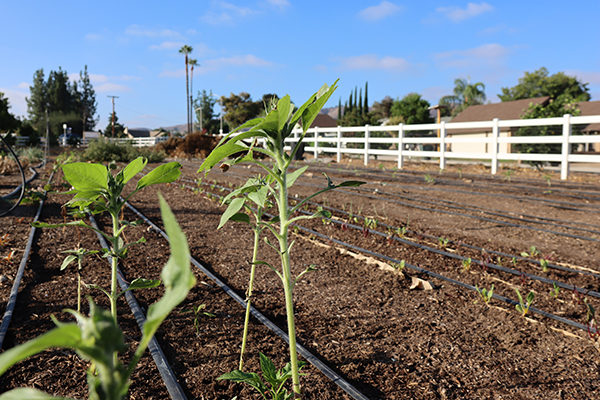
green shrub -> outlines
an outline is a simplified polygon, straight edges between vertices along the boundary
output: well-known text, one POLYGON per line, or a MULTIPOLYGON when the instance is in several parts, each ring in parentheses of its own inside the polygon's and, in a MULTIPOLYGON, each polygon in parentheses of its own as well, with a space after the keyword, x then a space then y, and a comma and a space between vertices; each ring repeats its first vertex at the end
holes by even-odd
POLYGON ((83 156, 83 161, 108 162, 112 161, 121 162, 129 162, 139 157, 147 158, 150 163, 155 163, 164 161, 166 155, 161 151, 155 151, 150 148, 136 148, 129 144, 121 144, 113 143, 107 140, 99 139, 90 142, 88 147, 83 156))

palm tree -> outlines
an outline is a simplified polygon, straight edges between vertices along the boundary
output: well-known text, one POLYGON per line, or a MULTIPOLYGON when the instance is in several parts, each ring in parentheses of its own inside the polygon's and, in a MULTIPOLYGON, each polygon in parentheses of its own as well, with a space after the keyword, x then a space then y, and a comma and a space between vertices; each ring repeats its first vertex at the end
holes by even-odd
POLYGON ((465 79, 459 78, 454 81, 455 87, 453 91, 454 95, 443 96, 440 100, 438 104, 448 106, 451 111, 452 109, 452 116, 454 116, 461 112, 469 106, 483 104, 486 100, 486 96, 484 92, 485 86, 483 83, 479 82, 472 84, 470 83, 469 79, 465 79))
POLYGON ((179 51, 180 54, 184 54, 185 55, 186 77, 186 95, 187 113, 187 117, 188 133, 191 133, 190 118, 190 114, 189 93, 188 70, 188 54, 190 54, 193 50, 192 46, 184 45, 179 51))
MULTIPOLYGON (((193 96, 193 77, 194 67, 199 65, 196 59, 189 59, 188 63, 191 67, 190 91, 191 92, 190 99, 190 111, 191 109, 190 118, 190 124, 193 131, 193 116, 195 113, 194 109, 193 96)), ((200 124, 202 127, 202 122, 200 124)))

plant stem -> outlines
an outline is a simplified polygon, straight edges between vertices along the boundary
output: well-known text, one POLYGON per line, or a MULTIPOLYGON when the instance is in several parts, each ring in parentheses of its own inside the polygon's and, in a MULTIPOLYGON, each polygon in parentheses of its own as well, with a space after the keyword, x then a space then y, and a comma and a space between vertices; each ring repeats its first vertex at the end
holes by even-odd
POLYGON ((250 314, 251 303, 252 299, 253 283, 255 274, 256 266, 255 262, 257 261, 258 249, 261 229, 258 224, 260 221, 260 214, 260 208, 257 214, 257 224, 254 229, 254 245, 249 283, 247 294, 246 305, 246 310, 242 343, 240 358, 239 369, 241 371, 243 371, 243 358, 245 353, 250 314))
POLYGON ((117 210, 117 214, 112 214, 113 230, 113 254, 111 260, 111 287, 110 298, 111 308, 111 312, 116 324, 117 320, 117 277, 118 259, 118 255, 120 251, 119 244, 119 239, 116 233, 119 231, 118 212, 117 210))

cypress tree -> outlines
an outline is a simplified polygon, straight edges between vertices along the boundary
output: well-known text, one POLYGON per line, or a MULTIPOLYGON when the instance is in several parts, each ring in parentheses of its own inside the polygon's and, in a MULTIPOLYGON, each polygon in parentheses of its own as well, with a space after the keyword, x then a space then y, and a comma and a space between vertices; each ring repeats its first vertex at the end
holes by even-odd
POLYGON ((364 105, 364 113, 368 113, 369 112, 368 97, 368 82, 365 83, 365 88, 364 105))
POLYGON ((358 99, 357 92, 357 88, 355 85, 354 98, 354 102, 353 109, 357 109, 358 107, 358 99))
POLYGON ((353 108, 353 98, 352 91, 351 91, 348 104, 348 107, 345 113, 346 114, 351 112, 353 108))
POLYGON ((358 108, 361 115, 365 114, 364 113, 362 97, 362 89, 361 87, 359 94, 358 108))
POLYGON ((339 98, 338 109, 338 115, 337 119, 340 120, 342 116, 342 110, 341 101, 341 97, 339 98))

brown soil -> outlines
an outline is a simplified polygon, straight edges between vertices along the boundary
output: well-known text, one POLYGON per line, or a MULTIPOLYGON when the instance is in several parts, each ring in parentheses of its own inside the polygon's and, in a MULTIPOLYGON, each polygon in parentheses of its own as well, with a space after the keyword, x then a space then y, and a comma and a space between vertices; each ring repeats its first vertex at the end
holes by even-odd
MULTIPOLYGON (((493 299, 488 307, 471 291, 406 270, 403 276, 341 251, 330 241, 300 232, 293 234, 292 266, 296 274, 312 263, 319 269, 302 277, 294 290, 298 341, 370 399, 596 399, 600 390, 598 345, 588 339, 586 332, 535 314, 523 318, 513 307, 493 299), (410 275, 429 280, 434 290, 411 290, 410 275)), ((600 230, 600 214, 495 195, 507 194, 575 203, 591 209, 600 205, 597 176, 574 175, 566 185, 552 180, 551 194, 544 178, 531 174, 492 179, 488 175, 466 176, 467 170, 439 174, 439 170, 393 175, 392 166, 375 170, 337 171, 337 164, 326 171, 335 183, 347 179, 364 179, 373 198, 332 191, 316 201, 398 227, 409 221, 410 241, 440 249, 440 243, 417 234, 421 232, 516 255, 534 245, 544 254, 555 254, 552 261, 598 271, 597 242, 584 240, 402 205, 391 200, 429 207, 435 206, 381 194, 386 192, 432 200, 437 199, 596 226, 587 229, 600 230), (567 187, 582 182, 596 182, 595 186, 567 187), (436 181, 427 185, 424 174, 431 173, 436 181), (536 182, 518 180, 522 177, 537 178, 536 182), (472 195, 441 190, 471 191, 472 195)), ((237 368, 244 310, 198 271, 198 284, 164 324, 156 335, 189 399, 260 398, 255 392, 241 385, 215 380, 219 375, 237 368), (184 311, 201 304, 216 318, 201 316, 197 335, 192 314, 184 311)), ((59 271, 64 251, 78 244, 96 250, 99 244, 90 232, 57 229, 38 231, 4 349, 51 329, 50 313, 66 321, 70 318, 60 310, 75 307, 75 268, 59 271)), ((303 225, 327 236, 419 266, 457 280, 489 289, 494 283, 494 292, 515 299, 515 290, 536 292, 534 306, 584 324, 587 307, 571 292, 562 289, 557 300, 550 296, 548 285, 476 266, 465 272, 459 260, 362 232, 315 220, 303 225)), ((249 273, 252 232, 240 224, 230 223, 216 231, 224 207, 196 191, 181 187, 182 183, 157 187, 169 202, 188 238, 193 256, 243 296, 249 273)), ((0 380, 0 393, 17 386, 36 386, 57 395, 85 397, 85 364, 71 352, 54 349, 11 368, 0 380)), ((139 226, 125 231, 128 243, 144 236, 148 243, 133 249, 122 266, 126 279, 158 277, 168 254, 168 244, 153 231, 139 226)), ((256 279, 254 306, 286 331, 281 283, 273 271, 261 266, 256 279)), ((253 319, 245 369, 258 372, 258 352, 265 353, 281 368, 288 358, 286 344, 253 319)), ((169 398, 148 355, 136 370, 130 393, 132 399, 169 398)), ((351 398, 310 365, 302 379, 307 399, 346 399, 351 398)), ((598 291, 598 281, 592 277, 560 271, 542 273, 538 265, 519 260, 515 267, 526 273, 539 275, 598 291)), ((0 219, 1 234, 10 233, 12 248, 23 249, 28 229, 13 216, 0 219)), ((257 167, 234 166, 226 175, 217 170, 208 176, 224 186, 241 184, 243 177, 260 173, 257 167)), ((304 197, 325 183, 318 166, 312 166, 292 192, 304 197)), ((158 223, 156 189, 137 193, 131 203, 158 223)), ((85 282, 107 284, 106 261, 90 259, 83 268, 85 282)), ((49 222, 61 221, 60 205, 66 198, 51 194, 40 219, 49 222)), ((141 335, 123 304, 118 314, 133 348, 141 335)), ((146 308, 160 296, 160 289, 135 292, 141 305, 146 308)), ((448 251, 481 260, 481 253, 451 244, 448 251)), ((277 266, 277 256, 263 242, 260 258, 277 266)), ((591 237, 592 233, 565 228, 528 225, 591 237)), ((3 264, 3 275, 10 277, 21 257, 9 266, 3 264)), ((186 176, 195 181, 197 165, 183 168, 186 176)), ((85 291, 105 307, 107 301, 96 291, 85 291)), ((0 286, 4 306, 11 278, 0 286)), ((18 210, 30 223, 33 208, 18 210)), ((206 191, 222 195, 218 187, 202 186, 206 191)), ((588 302, 598 309, 598 299, 588 296, 588 302)), ((125 219, 138 219, 126 209, 125 219)), ((515 222, 498 216, 497 221, 515 222)))

